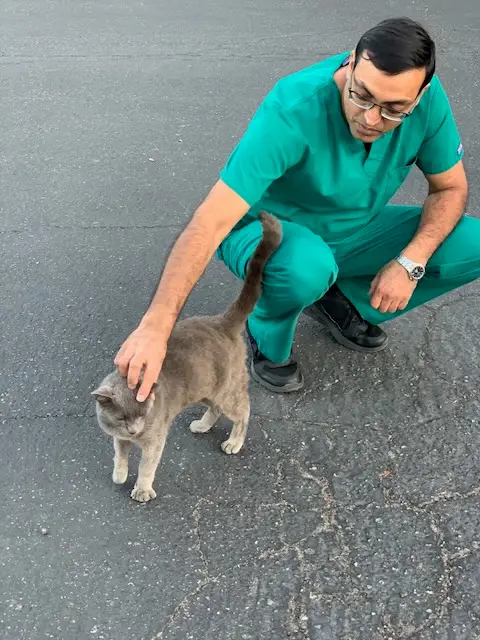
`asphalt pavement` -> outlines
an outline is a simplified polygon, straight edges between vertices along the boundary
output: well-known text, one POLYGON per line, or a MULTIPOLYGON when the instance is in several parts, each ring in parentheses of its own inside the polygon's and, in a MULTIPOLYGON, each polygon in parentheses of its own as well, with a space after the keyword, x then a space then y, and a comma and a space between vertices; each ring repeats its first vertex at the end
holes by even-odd
MULTIPOLYGON (((353 46, 365 30, 384 17, 405 14, 422 20, 438 41, 438 72, 448 92, 462 134, 471 189, 469 213, 480 216, 480 10, 477 0, 384 1, 348 2, 344 0, 250 1, 3 0, 0 7, 0 434, 0 639, 5 640, 390 640, 471 640, 480 638, 480 395, 480 286, 477 282, 385 326, 391 338, 387 350, 371 357, 343 349, 307 317, 300 320, 295 345, 306 374, 306 389, 289 397, 274 396, 251 382, 252 417, 245 448, 237 457, 226 457, 219 448, 229 424, 195 437, 186 428, 197 407, 180 416, 172 430, 155 483, 158 499, 143 507, 130 499, 138 455, 126 486, 111 483, 113 446, 97 425, 90 391, 111 368, 116 350, 144 313, 170 246, 211 185, 261 99, 279 77, 353 46)), ((231 302, 241 286, 215 258, 189 299, 183 314, 220 312, 231 302)), ((395 199, 399 202, 421 202, 426 186, 416 172, 395 199)))

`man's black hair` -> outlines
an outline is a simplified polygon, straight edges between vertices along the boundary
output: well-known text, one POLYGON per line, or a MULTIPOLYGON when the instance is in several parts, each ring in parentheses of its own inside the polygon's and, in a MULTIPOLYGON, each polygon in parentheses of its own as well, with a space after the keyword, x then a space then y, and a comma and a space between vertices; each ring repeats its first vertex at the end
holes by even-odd
POLYGON ((436 61, 435 56, 435 44, 425 29, 420 24, 409 18, 404 17, 386 19, 370 29, 360 39, 355 50, 355 67, 363 55, 371 61, 376 68, 388 74, 395 75, 411 69, 425 68, 426 76, 421 89, 429 83, 435 72, 436 61))

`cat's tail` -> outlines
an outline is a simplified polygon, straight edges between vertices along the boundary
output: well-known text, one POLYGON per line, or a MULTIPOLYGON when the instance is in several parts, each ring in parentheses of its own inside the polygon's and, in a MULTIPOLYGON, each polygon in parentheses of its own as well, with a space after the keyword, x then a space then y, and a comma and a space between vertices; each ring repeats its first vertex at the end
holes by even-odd
POLYGON ((280 221, 272 215, 264 212, 260 212, 259 216, 263 229, 263 234, 259 243, 248 264, 247 270, 243 286, 238 298, 227 310, 223 316, 225 322, 229 328, 236 330, 241 330, 249 315, 253 310, 262 292, 262 279, 264 267, 269 259, 279 246, 282 240, 282 229, 280 221))

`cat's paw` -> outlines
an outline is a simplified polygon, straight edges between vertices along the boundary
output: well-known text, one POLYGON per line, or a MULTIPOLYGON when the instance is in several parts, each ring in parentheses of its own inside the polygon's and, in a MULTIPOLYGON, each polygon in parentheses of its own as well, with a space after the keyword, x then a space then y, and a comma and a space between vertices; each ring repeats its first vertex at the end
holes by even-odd
POLYGON ((128 477, 128 467, 125 466, 123 467, 114 468, 112 475, 112 481, 116 484, 124 484, 126 481, 128 477))
POLYGON ((156 498, 156 493, 153 488, 140 488, 135 486, 131 493, 131 498, 139 502, 144 503, 156 498))
POLYGON ((201 420, 195 420, 190 423, 189 427, 192 433, 205 433, 211 430, 212 426, 213 425, 209 423, 202 420, 204 419, 199 419, 201 420))
POLYGON ((223 452, 229 455, 238 453, 241 449, 243 445, 244 439, 234 439, 230 438, 221 444, 221 448, 223 452))

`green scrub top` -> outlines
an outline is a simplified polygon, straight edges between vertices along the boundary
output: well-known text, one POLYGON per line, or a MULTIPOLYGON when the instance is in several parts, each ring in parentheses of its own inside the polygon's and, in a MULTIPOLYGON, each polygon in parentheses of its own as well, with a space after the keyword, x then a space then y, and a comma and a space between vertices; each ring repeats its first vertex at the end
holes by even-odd
POLYGON ((369 154, 362 142, 353 137, 343 113, 340 93, 333 77, 350 52, 343 52, 286 77, 277 82, 256 111, 244 135, 238 143, 220 173, 220 178, 252 207, 235 228, 239 228, 257 217, 259 210, 267 210, 280 218, 304 225, 328 242, 341 241, 353 236, 379 215, 402 184, 415 163, 424 174, 441 173, 453 167, 465 153, 446 93, 436 75, 412 114, 396 128, 373 142, 369 154))

